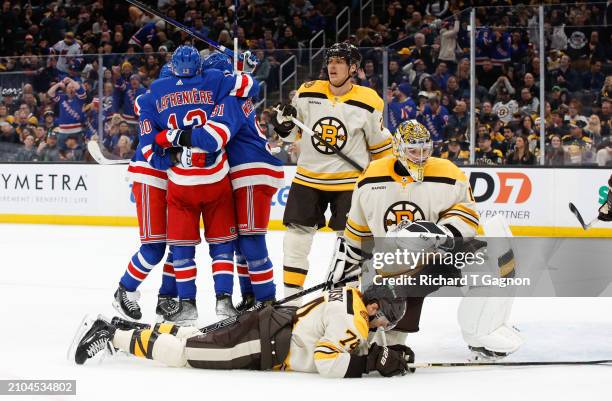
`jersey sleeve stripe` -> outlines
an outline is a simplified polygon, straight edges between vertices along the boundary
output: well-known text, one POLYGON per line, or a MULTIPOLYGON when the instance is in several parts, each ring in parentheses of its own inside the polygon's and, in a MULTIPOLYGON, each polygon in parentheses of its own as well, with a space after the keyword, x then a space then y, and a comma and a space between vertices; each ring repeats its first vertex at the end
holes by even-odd
POLYGON ((145 145, 147 146, 143 146, 141 150, 143 155, 144 156, 146 160, 150 162, 151 158, 153 154, 152 145, 145 145))
POLYGON ((374 145, 369 146, 368 149, 373 153, 377 151, 381 151, 382 148, 390 148, 392 143, 392 142, 391 138, 389 138, 385 140, 384 141, 374 145))
POLYGON ((218 144, 218 150, 226 146, 229 140, 230 134, 228 127, 224 124, 217 122, 208 121, 204 127, 210 134, 214 137, 218 144))
POLYGON ((475 228, 473 229, 478 229, 478 222, 473 220, 470 216, 469 218, 462 214, 454 212, 450 212, 445 215, 442 219, 452 217, 458 217, 469 225, 473 227, 475 228))
POLYGON ((360 225, 358 224, 353 220, 349 218, 347 220, 347 225, 350 225, 354 230, 358 232, 371 234, 370 228, 366 225, 360 225))
POLYGON ((337 352, 333 352, 329 353, 323 352, 317 350, 317 351, 314 352, 314 359, 317 360, 324 360, 335 359, 338 357, 339 353, 337 352))
POLYGON ((455 204, 457 205, 453 205, 449 210, 458 210, 469 214, 476 219, 479 219, 479 214, 475 211, 472 209, 461 204, 455 204))
POLYGON ((241 75, 236 75, 236 82, 234 88, 230 93, 231 96, 243 97, 245 92, 245 89, 248 85, 248 76, 244 74, 239 74, 241 75))
POLYGON ((328 341, 320 341, 316 343, 316 349, 320 349, 321 348, 326 349, 333 352, 342 352, 336 345, 328 341))
POLYGON ((350 234, 351 239, 354 239, 360 241, 366 238, 372 237, 372 233, 364 233, 357 231, 356 231, 351 227, 347 225, 345 228, 345 232, 350 234))

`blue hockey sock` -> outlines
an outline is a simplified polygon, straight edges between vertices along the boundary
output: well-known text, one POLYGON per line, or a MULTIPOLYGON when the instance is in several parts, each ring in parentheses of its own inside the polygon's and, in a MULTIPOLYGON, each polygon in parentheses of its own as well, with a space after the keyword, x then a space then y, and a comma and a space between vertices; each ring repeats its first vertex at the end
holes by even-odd
POLYGON ((136 290, 144 279, 148 276, 149 272, 160 262, 163 257, 165 250, 165 243, 149 243, 145 244, 142 244, 138 252, 133 255, 124 274, 119 282, 128 291, 132 292, 136 290))
POLYGON ((176 297, 178 293, 175 276, 173 262, 173 250, 174 246, 170 246, 170 249, 167 256, 166 261, 163 267, 162 283, 159 292, 160 296, 176 297))
POLYGON ((247 262, 249 275, 256 301, 267 301, 275 298, 275 286, 273 278, 273 265, 269 258, 265 239, 265 235, 240 235, 238 241, 239 247, 247 262))
POLYGON ((175 245, 173 248, 173 264, 178 295, 180 299, 195 299, 197 290, 195 281, 197 273, 197 270, 194 258, 195 256, 195 246, 181 246, 175 245))
POLYGON ((231 295, 233 292, 233 273, 234 245, 233 240, 229 242, 221 243, 209 243, 209 252, 212 259, 212 271, 214 283, 214 287, 216 295, 223 294, 227 294, 231 295))

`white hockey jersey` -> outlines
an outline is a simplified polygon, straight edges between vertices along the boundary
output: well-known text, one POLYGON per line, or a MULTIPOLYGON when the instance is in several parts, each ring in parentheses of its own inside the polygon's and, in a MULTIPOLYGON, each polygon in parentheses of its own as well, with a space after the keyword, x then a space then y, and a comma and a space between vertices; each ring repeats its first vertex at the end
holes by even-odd
MULTIPOLYGON (((342 96, 334 96, 329 89, 329 82, 320 80, 304 83, 299 89, 291 102, 297 111, 297 118, 319 135, 331 145, 335 146, 365 169, 371 159, 378 159, 391 154, 391 134, 383 125, 383 101, 372 89, 354 84, 350 91, 342 96)), ((307 186, 328 191, 351 191, 361 173, 315 139, 306 134, 300 135, 296 127, 293 132, 284 140, 289 141, 298 141, 300 152, 294 182, 307 186)))
POLYGON ((292 334, 289 353, 284 362, 278 369, 314 373, 318 372, 324 376, 339 378, 344 377, 347 372, 351 358, 367 354, 368 346, 368 315, 360 294, 356 288, 345 287, 326 292, 321 296, 303 305, 297 312, 292 334))
POLYGON ((387 232, 394 229, 402 220, 428 220, 445 226, 457 237, 475 237, 479 223, 479 215, 469 183, 465 175, 458 167, 448 160, 432 157, 427 160, 424 170, 424 180, 420 183, 416 182, 409 176, 399 176, 394 169, 397 157, 390 157, 372 162, 366 171, 359 179, 355 188, 344 234, 351 245, 360 247, 363 240, 373 237, 385 237, 387 232))

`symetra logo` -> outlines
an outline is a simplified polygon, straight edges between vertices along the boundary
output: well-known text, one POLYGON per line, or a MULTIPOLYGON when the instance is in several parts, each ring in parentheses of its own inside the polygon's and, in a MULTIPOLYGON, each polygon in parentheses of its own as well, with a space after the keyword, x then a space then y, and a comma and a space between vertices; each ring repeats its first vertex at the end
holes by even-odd
POLYGON ((526 174, 518 172, 496 172, 491 174, 484 172, 471 172, 469 180, 477 203, 485 202, 494 197, 494 203, 499 203, 504 204, 509 203, 520 204, 525 202, 530 198, 532 191, 532 184, 530 179, 526 174))

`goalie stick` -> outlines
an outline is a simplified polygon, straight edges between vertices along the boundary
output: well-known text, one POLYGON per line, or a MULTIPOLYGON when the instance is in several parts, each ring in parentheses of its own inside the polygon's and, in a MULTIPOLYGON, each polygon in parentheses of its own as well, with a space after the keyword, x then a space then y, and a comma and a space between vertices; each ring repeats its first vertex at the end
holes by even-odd
MULTIPOLYGON (((352 159, 346 155, 339 149, 336 146, 332 145, 325 140, 317 133, 316 133, 302 122, 295 117, 291 116, 286 116, 291 118, 292 122, 297 126, 304 132, 309 135, 315 138, 323 145, 328 149, 338 155, 342 159, 361 172, 365 169, 352 159)), ((275 107, 274 110, 282 116, 282 111, 277 107, 275 107)))
MULTIPOLYGON (((267 305, 264 303, 258 303, 253 307, 246 311, 199 329, 204 334, 206 334, 234 324, 240 316, 247 312, 263 309, 267 305)), ((324 288, 329 283, 326 281, 287 297, 272 303, 272 306, 278 306, 302 297, 308 294, 324 288)), ((354 277, 345 277, 345 278, 337 282, 336 285, 340 285, 354 280, 354 277)))
POLYGON ((468 367, 491 366, 503 366, 507 367, 518 366, 552 366, 559 365, 557 366, 566 365, 603 365, 612 364, 612 360, 589 360, 585 361, 528 361, 506 362, 453 362, 431 363, 409 363, 407 368, 413 368, 417 369, 439 367, 443 368, 448 367, 468 367))
POLYGON ((585 222, 582 216, 575 205, 571 202, 569 204, 569 208, 570 210, 575 216, 581 225, 584 230, 588 230, 596 221, 597 223, 598 218, 593 219, 592 221, 587 224, 585 224, 585 222))
POLYGON ((98 164, 105 165, 128 164, 130 163, 130 159, 109 159, 104 156, 102 151, 98 143, 98 142, 91 140, 87 143, 87 148, 89 153, 92 157, 98 164))

